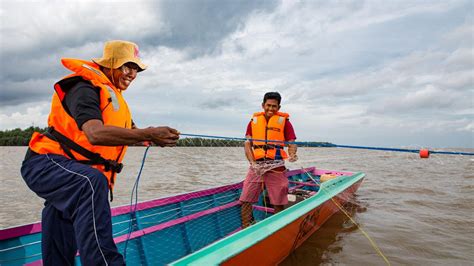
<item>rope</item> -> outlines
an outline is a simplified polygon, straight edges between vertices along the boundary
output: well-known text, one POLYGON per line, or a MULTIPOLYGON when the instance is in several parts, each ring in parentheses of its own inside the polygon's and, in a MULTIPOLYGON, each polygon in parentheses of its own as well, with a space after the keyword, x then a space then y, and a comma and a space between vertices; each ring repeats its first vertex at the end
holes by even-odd
MULTIPOLYGON (((395 148, 377 147, 361 146, 341 145, 335 145, 335 147, 342 148, 360 149, 377 150, 388 151, 403 152, 414 153, 418 153, 421 151, 417 149, 409 149, 395 148)), ((431 154, 436 154, 457 155, 466 155, 470 156, 474 155, 474 153, 468 152, 448 151, 439 151, 429 150, 430 155, 431 154)))
POLYGON ((123 252, 124 260, 126 260, 126 253, 129 239, 130 239, 132 231, 133 231, 133 220, 136 220, 135 216, 138 203, 138 191, 139 183, 142 171, 143 170, 147 154, 148 151, 151 146, 150 144, 145 150, 142 160, 141 166, 133 187, 132 190, 130 202, 130 216, 128 232, 126 241, 125 242, 124 250, 123 252), (135 201, 133 204, 133 197, 135 193, 135 201), (133 211, 132 209, 133 206, 133 211))
MULTIPOLYGON (((421 151, 418 149, 410 149, 396 148, 378 147, 362 146, 344 145, 334 144, 330 144, 326 147, 346 148, 355 149, 379 150, 386 151, 405 152, 414 153, 418 153, 421 151)), ((248 140, 264 142, 268 142, 269 140, 257 139, 251 139, 235 137, 216 136, 210 135, 202 135, 196 134, 182 133, 179 135, 184 136, 193 137, 210 138, 228 140, 237 140, 246 141, 248 140)), ((448 151, 441 151, 429 150, 429 154, 436 154, 457 155, 461 155, 474 156, 473 152, 448 151)), ((276 140, 270 140, 272 142, 286 144, 295 144, 310 147, 321 147, 321 144, 316 144, 312 142, 292 142, 276 140)))
MULTIPOLYGON (((361 228, 361 227, 347 212, 338 202, 334 200, 334 197, 331 197, 331 200, 351 221, 362 233, 369 241, 372 246, 377 253, 381 256, 386 263, 386 264, 390 266, 391 264, 387 258, 382 251, 375 242, 369 235, 366 231, 361 228)), ((304 171, 305 174, 315 183, 321 188, 324 188, 322 187, 320 182, 318 183, 309 173, 304 171)), ((302 169, 304 169, 303 166, 302 169)))
MULTIPOLYGON (((144 153, 141 166, 133 187, 132 190, 130 202, 130 217, 127 238, 125 242, 124 251, 123 250, 124 259, 126 259, 126 253, 129 239, 133 230, 133 221, 136 220, 136 211, 138 203, 138 190, 140 177, 143 170, 148 150, 152 145, 148 145, 144 153), (133 200, 135 194, 135 202, 133 200)), ((343 145, 331 144, 327 147, 349 148, 354 149, 362 149, 377 150, 401 152, 419 153, 421 150, 413 149, 405 149, 393 148, 377 147, 359 146, 343 145)), ((350 219, 369 241, 373 247, 389 266, 391 265, 387 258, 372 239, 352 218, 332 197, 331 199, 335 205, 350 219)), ((235 140, 246 141, 250 140, 255 141, 267 142, 270 140, 252 139, 233 137, 218 136, 186 133, 180 133, 181 136, 208 138, 228 140, 235 140)), ((321 145, 311 142, 289 142, 285 141, 271 140, 271 142, 286 144, 295 144, 310 147, 321 147, 321 145)), ((466 155, 472 156, 474 153, 467 152, 447 151, 431 151, 430 149, 429 153, 434 154, 466 155)), ((320 185, 309 175, 306 171, 306 173, 316 184, 320 185)), ((264 205, 266 205, 266 200, 264 196, 264 205)), ((262 186, 265 184, 262 181, 262 186)))

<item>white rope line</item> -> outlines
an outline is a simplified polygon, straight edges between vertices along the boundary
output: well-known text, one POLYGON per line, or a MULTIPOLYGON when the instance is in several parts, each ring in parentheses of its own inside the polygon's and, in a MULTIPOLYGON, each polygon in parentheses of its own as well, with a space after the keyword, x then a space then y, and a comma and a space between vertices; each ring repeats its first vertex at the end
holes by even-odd
POLYGON ((94 232, 96 240, 99 250, 106 265, 108 266, 108 264, 104 254, 100 246, 100 245, 97 233, 96 223, 95 218, 95 214, 94 199, 95 191, 92 184, 90 180, 87 176, 70 170, 62 166, 51 158, 50 158, 48 154, 46 154, 46 155, 50 161, 51 159, 51 161, 62 169, 68 172, 79 176, 82 177, 87 180, 91 188, 92 192, 91 199, 92 213, 94 232))
POLYGON ((126 228, 122 230, 118 232, 117 231, 114 235, 113 233, 113 236, 121 235, 120 234, 129 230, 129 228, 126 228))

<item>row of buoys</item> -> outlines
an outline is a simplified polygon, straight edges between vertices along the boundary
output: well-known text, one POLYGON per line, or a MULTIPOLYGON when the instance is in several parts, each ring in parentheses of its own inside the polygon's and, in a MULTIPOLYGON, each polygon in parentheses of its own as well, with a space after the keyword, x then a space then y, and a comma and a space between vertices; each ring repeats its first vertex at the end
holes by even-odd
POLYGON ((421 149, 419 153, 421 159, 422 158, 429 158, 430 153, 428 149, 421 149))

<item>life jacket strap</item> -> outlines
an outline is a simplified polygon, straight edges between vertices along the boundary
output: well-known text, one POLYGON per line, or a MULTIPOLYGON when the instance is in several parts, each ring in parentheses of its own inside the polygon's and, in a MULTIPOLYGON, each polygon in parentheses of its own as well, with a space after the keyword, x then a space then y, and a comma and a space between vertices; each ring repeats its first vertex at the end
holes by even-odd
POLYGON ((61 133, 55 130, 54 127, 49 127, 47 131, 43 134, 52 140, 53 140, 59 143, 61 147, 64 151, 70 158, 75 160, 81 163, 89 165, 103 165, 106 171, 111 171, 115 173, 120 173, 123 168, 123 164, 113 160, 103 158, 99 153, 95 153, 88 150, 84 148, 67 137, 61 133), (83 156, 89 160, 77 160, 73 154, 72 154, 71 150, 83 156))
POLYGON ((281 149, 284 147, 280 145, 268 144, 264 144, 266 145, 253 145, 253 148, 256 149, 262 149, 266 151, 270 149, 281 149))

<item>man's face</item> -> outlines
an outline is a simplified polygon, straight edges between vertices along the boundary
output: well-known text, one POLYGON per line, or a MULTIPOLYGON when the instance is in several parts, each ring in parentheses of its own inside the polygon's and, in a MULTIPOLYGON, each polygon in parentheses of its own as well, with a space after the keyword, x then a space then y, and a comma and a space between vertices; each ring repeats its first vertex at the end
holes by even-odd
POLYGON ((267 99, 262 105, 263 111, 264 109, 265 116, 267 119, 271 117, 277 113, 279 111, 280 107, 277 100, 275 99, 267 99))
POLYGON ((127 63, 118 68, 119 69, 114 69, 112 74, 113 76, 113 83, 118 89, 122 90, 126 90, 131 83, 136 77, 138 72, 138 65, 137 65, 133 63, 127 63))

